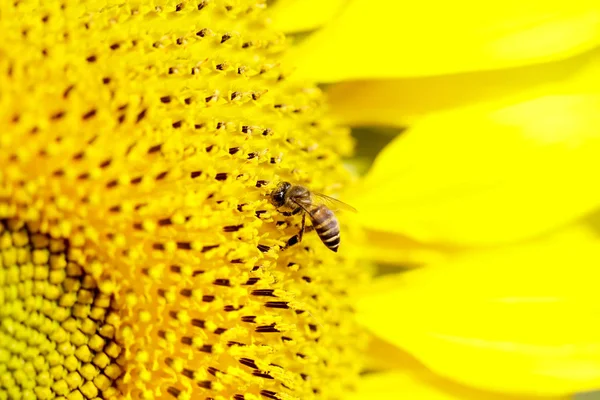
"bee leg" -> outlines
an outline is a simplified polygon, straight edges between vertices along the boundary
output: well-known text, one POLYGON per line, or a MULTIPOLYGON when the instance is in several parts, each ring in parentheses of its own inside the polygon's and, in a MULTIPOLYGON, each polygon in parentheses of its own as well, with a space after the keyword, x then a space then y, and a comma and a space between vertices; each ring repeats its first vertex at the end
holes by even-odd
POLYGON ((302 225, 299 233, 293 236, 287 241, 285 246, 280 249, 284 250, 288 248, 301 242, 303 235, 303 234, 306 229, 305 221, 306 219, 306 212, 303 216, 302 221, 302 225))
POLYGON ((312 225, 308 225, 310 226, 306 226, 304 230, 304 233, 309 233, 313 231, 314 230, 314 226, 312 225))
MULTIPOLYGON (((308 232, 314 229, 312 226, 306 227, 306 213, 304 213, 302 219, 302 224, 300 232, 289 239, 288 240, 285 246, 280 249, 284 250, 292 246, 301 242, 304 232, 308 232)), ((303 210, 300 206, 291 212, 281 212, 285 216, 291 216, 295 215, 299 213, 303 210)))
POLYGON ((281 212, 282 215, 288 217, 295 215, 296 215, 303 210, 301 209, 303 208, 299 207, 290 212, 281 212))
POLYGON ((302 240, 306 225, 305 226, 306 217, 306 213, 304 213, 302 217, 302 222, 301 229, 298 235, 298 242, 301 242, 302 240))

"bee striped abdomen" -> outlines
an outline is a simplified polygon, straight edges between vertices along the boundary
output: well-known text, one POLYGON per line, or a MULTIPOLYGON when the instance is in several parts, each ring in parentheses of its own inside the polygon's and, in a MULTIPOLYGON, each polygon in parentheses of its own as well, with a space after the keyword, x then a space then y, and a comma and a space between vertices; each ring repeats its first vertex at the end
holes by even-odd
POLYGON ((340 230, 338 221, 333 212, 323 205, 319 205, 309 212, 312 219, 315 230, 322 242, 332 251, 337 252, 340 242, 340 230))

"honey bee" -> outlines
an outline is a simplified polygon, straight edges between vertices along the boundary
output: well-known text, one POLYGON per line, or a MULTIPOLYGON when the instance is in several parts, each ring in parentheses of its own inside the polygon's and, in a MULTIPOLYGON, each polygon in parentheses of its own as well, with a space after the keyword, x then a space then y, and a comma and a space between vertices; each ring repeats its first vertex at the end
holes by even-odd
POLYGON ((301 230, 297 236, 289 240, 287 245, 292 245, 301 241, 305 230, 305 226, 306 214, 311 219, 312 226, 325 246, 334 252, 337 252, 340 244, 340 230, 339 223, 334 213, 326 204, 329 204, 332 208, 343 209, 356 212, 356 209, 340 201, 325 195, 309 191, 307 188, 299 185, 293 185, 288 182, 282 182, 270 193, 270 202, 277 208, 284 207, 293 211, 290 213, 282 213, 285 215, 295 215, 303 211, 301 230), (296 237, 297 241, 291 243, 289 242, 296 237))

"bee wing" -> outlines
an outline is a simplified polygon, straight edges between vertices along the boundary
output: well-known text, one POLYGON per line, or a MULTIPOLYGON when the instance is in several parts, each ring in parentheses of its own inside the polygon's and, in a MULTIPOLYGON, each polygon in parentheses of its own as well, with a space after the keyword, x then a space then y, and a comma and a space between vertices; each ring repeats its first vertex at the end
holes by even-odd
POLYGON ((319 202, 325 204, 330 208, 334 210, 341 210, 350 211, 355 213, 359 212, 355 208, 341 201, 323 194, 319 193, 311 192, 315 202, 319 202))

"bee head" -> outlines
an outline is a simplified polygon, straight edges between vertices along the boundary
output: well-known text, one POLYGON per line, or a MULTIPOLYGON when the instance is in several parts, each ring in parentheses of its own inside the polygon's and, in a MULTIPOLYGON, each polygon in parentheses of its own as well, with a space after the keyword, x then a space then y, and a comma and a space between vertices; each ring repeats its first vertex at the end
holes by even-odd
POLYGON ((276 207, 282 207, 285 203, 285 196, 286 192, 290 189, 291 185, 289 182, 282 182, 274 189, 270 196, 270 203, 276 207))

